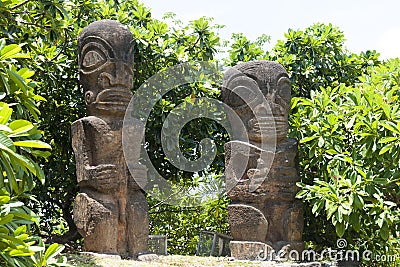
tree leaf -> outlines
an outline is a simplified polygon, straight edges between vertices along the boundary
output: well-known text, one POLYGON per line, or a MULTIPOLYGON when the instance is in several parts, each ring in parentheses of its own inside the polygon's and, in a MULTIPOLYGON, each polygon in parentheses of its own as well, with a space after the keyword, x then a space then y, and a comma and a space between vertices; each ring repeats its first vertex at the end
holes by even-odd
POLYGON ((300 142, 300 144, 309 142, 310 141, 315 139, 316 138, 318 137, 314 135, 315 136, 311 136, 303 138, 300 142))
POLYGON ((13 142, 7 135, 2 132, 0 132, 0 144, 1 144, 10 149, 14 151, 15 151, 15 148, 13 142))
POLYGON ((3 125, 7 124, 12 114, 13 110, 10 108, 9 108, 8 104, 4 103, 0 103, 0 124, 4 124, 3 125))
POLYGON ((51 149, 51 146, 48 144, 39 140, 25 140, 21 141, 17 141, 13 143, 15 144, 13 145, 23 147, 38 148, 47 149, 51 149))
POLYGON ((13 56, 20 52, 22 49, 19 45, 15 44, 11 44, 6 46, 0 51, 0 60, 3 60, 13 58, 13 56))
POLYGON ((15 120, 10 123, 9 126, 12 130, 12 135, 10 136, 18 136, 15 134, 19 134, 24 133, 34 128, 33 124, 31 122, 24 120, 15 120))
POLYGON ((386 241, 387 239, 388 241, 389 235, 389 228, 387 223, 385 221, 379 233, 382 239, 386 241))
POLYGON ((390 143, 386 145, 380 150, 379 155, 381 155, 385 153, 391 149, 395 144, 394 143, 390 143))
POLYGON ((339 236, 337 237, 342 237, 344 235, 345 231, 345 225, 342 221, 342 223, 336 223, 335 227, 337 235, 339 236))

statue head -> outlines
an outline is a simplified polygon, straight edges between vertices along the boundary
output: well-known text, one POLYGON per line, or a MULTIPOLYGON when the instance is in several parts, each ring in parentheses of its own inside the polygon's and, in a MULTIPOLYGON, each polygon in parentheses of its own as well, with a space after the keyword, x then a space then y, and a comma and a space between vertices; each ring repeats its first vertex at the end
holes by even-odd
POLYGON ((133 39, 132 34, 127 27, 116 21, 110 20, 102 20, 92 23, 83 29, 78 38, 78 43, 79 55, 78 60, 80 71, 80 83, 83 88, 85 101, 89 115, 114 115, 123 116, 132 96, 131 90, 133 85, 133 39))
POLYGON ((223 101, 235 111, 243 121, 247 130, 249 139, 256 142, 261 142, 261 130, 268 133, 275 132, 278 141, 286 137, 288 129, 288 115, 290 107, 291 89, 290 82, 288 75, 283 66, 278 63, 269 61, 253 61, 238 64, 225 74, 222 89, 222 95, 223 101))

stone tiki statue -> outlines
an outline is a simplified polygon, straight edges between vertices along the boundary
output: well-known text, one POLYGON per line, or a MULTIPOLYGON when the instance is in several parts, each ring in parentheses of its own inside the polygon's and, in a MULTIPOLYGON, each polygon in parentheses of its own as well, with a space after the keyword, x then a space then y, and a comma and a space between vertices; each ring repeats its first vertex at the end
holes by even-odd
POLYGON ((260 250, 270 251, 295 250, 300 252, 305 248, 302 241, 303 221, 303 212, 302 203, 294 198, 298 190, 296 184, 299 180, 295 159, 297 154, 297 140, 287 138, 288 124, 288 115, 290 106, 291 90, 289 78, 284 68, 278 63, 267 61, 254 61, 239 64, 225 74, 222 92, 222 97, 224 102, 233 109, 240 118, 246 128, 249 143, 233 140, 225 145, 226 177, 227 185, 234 182, 234 186, 228 193, 231 203, 228 207, 229 222, 232 235, 235 241, 231 241, 231 250, 232 256, 241 259, 256 259, 260 250), (237 172, 236 166, 248 162, 242 175, 237 172), (262 147, 261 143, 272 145, 275 149, 269 151, 262 147), (239 97, 236 90, 244 90, 245 99, 239 97), (251 183, 259 181, 259 186, 250 191, 251 183), (261 90, 258 94, 258 100, 254 90, 261 90), (261 135, 261 129, 265 132, 270 134, 261 135))
MULTIPOLYGON (((132 96, 131 89, 133 85, 133 38, 129 29, 116 21, 104 20, 95 22, 83 29, 78 38, 80 78, 80 83, 83 88, 88 117, 81 118, 72 124, 72 143, 76 159, 77 179, 81 191, 76 198, 74 208, 74 220, 80 233, 84 238, 84 244, 85 250, 98 253, 117 254, 133 257, 139 252, 147 251, 148 229, 148 205, 144 195, 134 179, 146 179, 147 171, 142 165, 136 163, 137 169, 131 175, 124 157, 122 145, 122 131, 124 114, 132 96)), ((132 146, 140 147, 140 142, 132 146)))

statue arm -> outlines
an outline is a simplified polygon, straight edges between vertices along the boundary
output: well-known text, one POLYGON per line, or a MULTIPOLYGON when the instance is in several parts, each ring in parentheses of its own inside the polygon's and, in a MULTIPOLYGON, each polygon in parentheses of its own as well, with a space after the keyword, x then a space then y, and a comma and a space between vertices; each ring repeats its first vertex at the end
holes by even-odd
POLYGON ((86 169, 90 168, 92 160, 92 154, 91 156, 89 145, 86 137, 84 123, 83 118, 74 122, 71 126, 72 142, 72 146, 74 151, 76 162, 76 171, 78 184, 88 179, 86 173, 86 169))
MULTIPOLYGON (((92 153, 93 148, 89 138, 90 134, 105 134, 103 133, 96 133, 96 125, 100 123, 95 118, 87 117, 74 122, 71 127, 72 135, 72 144, 76 160, 76 171, 78 184, 82 187, 90 187, 103 192, 108 192, 118 188, 117 173, 116 166, 113 164, 101 164, 97 165, 93 160, 92 153), (89 133, 90 129, 91 128, 95 130, 93 133, 89 133), (88 127, 89 125, 94 127, 88 127)), ((104 128, 105 123, 101 121, 101 127, 97 127, 98 128, 104 128)))

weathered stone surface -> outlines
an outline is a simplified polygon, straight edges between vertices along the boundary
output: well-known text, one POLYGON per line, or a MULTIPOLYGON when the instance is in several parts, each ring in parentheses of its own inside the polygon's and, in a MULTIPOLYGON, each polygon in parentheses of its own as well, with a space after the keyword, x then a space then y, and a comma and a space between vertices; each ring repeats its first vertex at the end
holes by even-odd
POLYGON ((272 247, 262 242, 239 241, 231 241, 230 244, 231 256, 237 260, 254 260, 263 261, 272 259, 274 253, 272 247))
POLYGON ((95 250, 90 250, 100 253, 110 253, 114 254, 118 253, 117 248, 118 238, 118 231, 117 227, 112 228, 111 226, 116 226, 118 223, 118 215, 113 211, 117 210, 112 201, 102 201, 102 202, 90 197, 85 193, 79 193, 75 200, 74 211, 74 220, 80 234, 85 237, 85 247, 96 248, 95 250))
MULTIPOLYGON (((229 222, 232 234, 235 240, 259 241, 270 244, 277 251, 287 248, 301 251, 304 247, 302 240, 303 222, 303 210, 302 203, 294 197, 299 190, 295 183, 300 180, 296 164, 297 146, 297 140, 287 138, 288 117, 290 102, 290 81, 284 68, 278 63, 267 61, 254 61, 239 64, 225 74, 222 90, 223 101, 235 111, 248 131, 248 142, 241 140, 233 140, 225 145, 225 172, 228 195, 232 202, 228 209, 229 222), (253 207, 244 213, 244 208, 238 209, 238 205, 253 207), (259 227, 264 224, 268 227, 259 227), (260 225, 254 222, 262 222, 260 225)), ((241 127, 233 125, 233 129, 241 127)), ((232 120, 232 124, 238 123, 232 120)))
POLYGON ((231 234, 234 240, 245 241, 256 241, 263 242, 266 240, 268 229, 268 223, 261 211, 251 206, 240 204, 232 204, 228 206, 229 223, 231 230, 231 234))
MULTIPOLYGON (((77 179, 81 192, 76 199, 74 209, 74 219, 80 233, 84 238, 84 250, 101 253, 116 253, 133 257, 138 253, 147 249, 148 229, 148 206, 144 195, 133 178, 146 179, 146 168, 139 163, 139 153, 130 154, 129 161, 136 164, 133 172, 136 177, 132 177, 128 170, 122 147, 122 140, 123 118, 127 107, 132 97, 131 91, 133 78, 133 38, 129 29, 116 21, 104 20, 95 22, 83 29, 78 38, 79 56, 78 61, 80 69, 80 83, 83 89, 88 116, 75 121, 71 126, 72 134, 72 143, 76 159, 77 179)), ((132 148, 139 147, 144 133, 140 130, 137 144, 131 144, 132 148)))
POLYGON ((267 61, 253 61, 237 64, 232 70, 228 70, 224 77, 224 81, 222 89, 222 98, 225 103, 235 110, 244 123, 248 131, 249 139, 255 142, 259 142, 264 138, 268 138, 268 136, 261 136, 261 130, 273 130, 276 134, 277 139, 281 140, 286 138, 288 126, 288 116, 290 104, 291 92, 291 87, 289 77, 285 70, 279 63, 267 61), (265 102, 256 99, 259 95, 259 90, 265 98, 265 102), (245 99, 238 97, 239 92, 244 92, 245 99), (244 75, 238 75, 239 72, 244 75))

